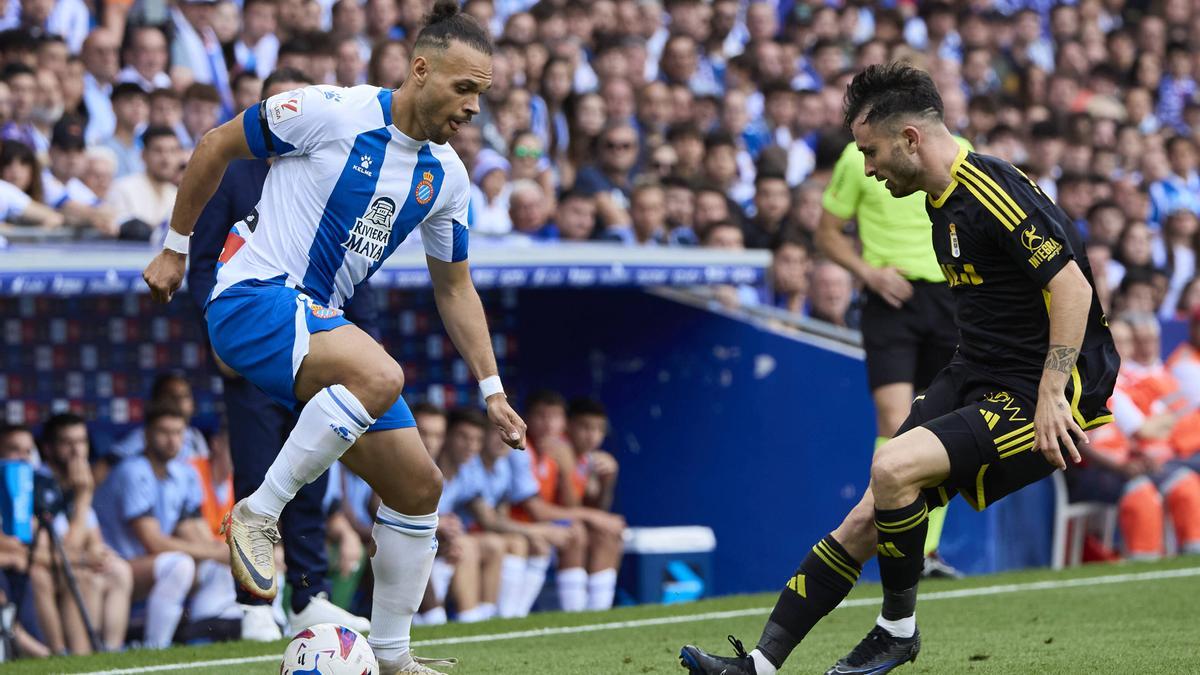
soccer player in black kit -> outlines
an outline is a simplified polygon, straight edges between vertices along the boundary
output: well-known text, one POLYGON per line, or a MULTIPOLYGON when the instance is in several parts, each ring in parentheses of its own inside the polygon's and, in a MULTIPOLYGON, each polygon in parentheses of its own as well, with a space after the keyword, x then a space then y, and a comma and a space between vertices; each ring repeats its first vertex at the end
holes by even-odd
POLYGON ((816 544, 786 584, 755 648, 749 655, 735 638, 735 657, 713 656, 689 644, 681 650, 681 663, 695 675, 773 675, 813 626, 849 593, 865 561, 877 554, 884 597, 878 622, 858 645, 826 673, 884 673, 915 659, 922 643, 914 615, 929 511, 960 494, 978 511, 1052 472, 1080 459, 1075 442, 1084 440, 1084 431, 1112 420, 1106 407, 1120 363, 1092 282, 1092 274, 1079 234, 1070 218, 1017 169, 1005 161, 962 150, 944 124, 942 99, 928 74, 903 63, 868 67, 853 79, 845 96, 845 119, 864 158, 866 174, 884 182, 893 196, 901 197, 919 190, 926 193, 935 253, 955 297, 959 347, 951 362, 916 401, 897 435, 875 452, 867 493, 835 530, 816 544))

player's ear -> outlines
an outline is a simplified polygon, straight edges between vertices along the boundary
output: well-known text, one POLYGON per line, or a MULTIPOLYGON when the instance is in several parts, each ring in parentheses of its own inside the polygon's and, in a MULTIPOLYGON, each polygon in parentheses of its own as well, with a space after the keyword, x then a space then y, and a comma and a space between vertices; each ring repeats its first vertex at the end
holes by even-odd
POLYGON ((427 57, 423 54, 414 55, 410 68, 410 77, 414 79, 418 85, 423 86, 430 71, 430 65, 427 57))
POLYGON ((902 128, 901 133, 905 149, 911 153, 915 152, 921 141, 922 137, 920 130, 915 126, 911 125, 907 125, 902 128))

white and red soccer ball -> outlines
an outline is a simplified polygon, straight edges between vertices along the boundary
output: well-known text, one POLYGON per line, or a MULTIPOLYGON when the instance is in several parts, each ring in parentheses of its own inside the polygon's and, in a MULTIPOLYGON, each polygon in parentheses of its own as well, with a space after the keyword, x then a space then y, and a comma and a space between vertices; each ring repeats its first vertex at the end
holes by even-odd
POLYGON ((378 675, 378 665, 373 652, 365 638, 350 628, 330 623, 314 625, 302 631, 293 638, 285 650, 280 671, 280 675, 378 675))

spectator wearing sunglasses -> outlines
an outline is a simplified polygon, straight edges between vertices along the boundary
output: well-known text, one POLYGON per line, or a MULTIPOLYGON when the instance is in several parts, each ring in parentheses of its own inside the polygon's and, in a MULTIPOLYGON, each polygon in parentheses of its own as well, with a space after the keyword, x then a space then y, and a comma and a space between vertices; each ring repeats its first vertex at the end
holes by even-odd
POLYGON ((629 122, 616 122, 607 127, 600 136, 598 161, 581 169, 575 183, 576 188, 596 197, 598 217, 603 228, 607 230, 617 230, 629 227, 631 221, 629 210, 633 184, 632 175, 640 150, 637 132, 629 122))

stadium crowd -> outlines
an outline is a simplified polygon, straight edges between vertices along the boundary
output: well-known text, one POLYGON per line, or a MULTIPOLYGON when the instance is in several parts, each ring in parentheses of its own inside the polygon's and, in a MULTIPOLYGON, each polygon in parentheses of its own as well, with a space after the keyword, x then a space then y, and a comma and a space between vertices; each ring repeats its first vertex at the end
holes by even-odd
MULTIPOLYGON (((625 245, 771 249, 774 260, 762 287, 712 288, 718 302, 731 307, 767 306, 853 329, 863 280, 819 257, 813 243, 833 165, 850 140, 842 125, 842 94, 853 73, 869 64, 904 58, 930 71, 942 92, 947 124, 978 150, 1014 162, 1066 211, 1080 228, 1124 363, 1113 406, 1117 421, 1095 433, 1085 469, 1068 472, 1073 497, 1118 504, 1126 553, 1139 558, 1164 554, 1164 521, 1171 521, 1178 550, 1200 552, 1200 289, 1195 266, 1200 243, 1200 93, 1200 1, 1045 0, 974 0, 956 3, 771 0, 468 0, 464 4, 496 37, 493 79, 477 118, 451 141, 472 176, 471 225, 475 237, 516 246, 607 240, 625 245), (1190 338, 1163 361, 1160 323, 1190 320, 1190 338)), ((424 0, 144 0, 91 3, 86 0, 13 0, 0 19, 0 235, 58 231, 87 239, 161 240, 189 150, 210 129, 258 102, 263 79, 278 68, 295 68, 321 84, 398 86, 407 74, 410 41, 430 3, 424 0)), ((447 604, 460 620, 519 615, 533 606, 556 547, 558 599, 564 610, 611 605, 623 521, 609 513, 616 462, 597 450, 603 437, 603 408, 540 394, 526 406, 534 452, 507 455, 473 411, 416 410, 422 436, 447 477, 439 559, 420 620, 442 622, 447 604)), ((56 418, 43 429, 39 449, 46 476, 76 498, 61 511, 64 542, 80 555, 76 570, 105 647, 122 645, 129 598, 168 607, 167 616, 224 621, 224 596, 180 595, 185 588, 232 589, 212 532, 229 491, 221 441, 203 444, 176 403, 155 407, 118 462, 88 464, 82 419, 56 418), (202 468, 178 480, 199 486, 173 517, 194 516, 185 527, 159 517, 161 532, 131 542, 102 507, 108 483, 174 467, 171 454, 202 468)), ((38 616, 19 620, 18 643, 26 654, 85 650, 71 600, 43 554, 9 537, 0 539, 2 567, 27 573, 38 616)), ((370 491, 344 476, 329 530, 341 553, 341 573, 355 569, 369 525, 370 491)), ((0 440, 6 458, 33 454, 33 434, 9 428, 0 440)), ((140 640, 151 646, 173 638, 165 623, 140 640)))

